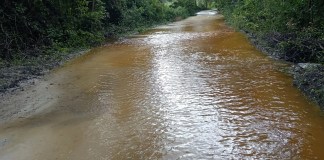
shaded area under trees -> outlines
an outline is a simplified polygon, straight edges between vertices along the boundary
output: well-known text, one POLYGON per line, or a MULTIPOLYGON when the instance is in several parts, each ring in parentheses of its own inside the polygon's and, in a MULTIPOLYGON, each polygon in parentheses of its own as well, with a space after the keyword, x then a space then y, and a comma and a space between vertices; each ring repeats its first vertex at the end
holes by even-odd
POLYGON ((193 0, 73 0, 69 1, 61 0, 5 0, 0 7, 0 61, 7 61, 22 60, 41 55, 52 56, 60 52, 68 52, 74 48, 86 47, 96 45, 104 42, 105 38, 131 31, 140 30, 146 27, 159 23, 173 20, 177 17, 186 17, 196 12, 198 8, 193 0))

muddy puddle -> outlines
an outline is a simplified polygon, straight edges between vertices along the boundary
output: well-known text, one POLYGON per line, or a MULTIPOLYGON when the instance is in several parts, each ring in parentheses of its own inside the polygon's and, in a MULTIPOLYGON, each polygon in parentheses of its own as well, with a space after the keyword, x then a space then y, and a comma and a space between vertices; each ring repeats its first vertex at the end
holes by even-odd
POLYGON ((324 157, 324 118, 319 111, 318 107, 308 101, 292 84, 292 78, 280 71, 290 65, 273 60, 256 50, 243 35, 226 26, 221 16, 213 16, 201 15, 168 25, 155 28, 141 35, 133 36, 106 46, 94 49, 87 54, 54 71, 38 84, 0 103, 5 109, 17 107, 19 111, 12 113, 18 116, 17 120, 4 123, 0 128, 0 160, 16 160, 73 159, 77 160, 98 159, 247 159, 319 159, 324 157))

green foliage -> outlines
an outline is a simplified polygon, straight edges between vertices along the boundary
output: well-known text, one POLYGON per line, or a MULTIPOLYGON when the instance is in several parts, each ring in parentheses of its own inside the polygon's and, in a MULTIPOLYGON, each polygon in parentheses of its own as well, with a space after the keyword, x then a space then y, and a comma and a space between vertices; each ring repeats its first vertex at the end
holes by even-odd
POLYGON ((324 41, 323 43, 324 35, 324 1, 320 0, 296 0, 292 1, 274 0, 261 1, 249 0, 235 0, 231 1, 225 0, 215 0, 217 6, 227 18, 228 22, 237 28, 241 29, 253 34, 265 38, 270 43, 276 43, 268 45, 273 45, 284 53, 281 57, 287 60, 295 62, 315 62, 324 63, 324 56, 323 51, 324 41), (266 37, 276 35, 275 37, 266 37))
POLYGON ((73 0, 69 1, 61 0, 12 0, 14 1, 5 0, 0 7, 0 58, 6 60, 24 59, 24 58, 40 56, 42 54, 49 54, 46 50, 50 50, 50 53, 56 53, 62 51, 68 51, 68 48, 76 48, 96 45, 102 43, 105 39, 117 34, 121 34, 135 30, 140 31, 147 27, 158 23, 175 20, 178 17, 185 17, 194 13, 197 9, 195 1, 189 0, 91 0, 73 0))
POLYGON ((102 1, 98 0, 86 1, 88 0, 61 1, 63 0, 48 0, 38 1, 40 0, 28 1, 19 0, 15 1, 6 1, 0 9, 1 17, 0 25, 1 29, 0 33, 0 57, 7 59, 12 59, 21 57, 36 56, 41 53, 40 49, 47 45, 49 47, 54 45, 59 46, 72 47, 96 44, 103 40, 103 29, 102 22, 105 12, 102 1))
POLYGON ((175 8, 171 7, 166 7, 166 12, 165 10, 166 14, 165 17, 168 21, 169 20, 173 21, 177 19, 177 17, 186 17, 190 15, 189 11, 184 8, 184 7, 179 6, 175 8))
POLYGON ((196 12, 198 8, 192 0, 161 1, 162 0, 123 0, 116 2, 112 0, 106 0, 106 11, 109 13, 105 20, 105 35, 109 37, 115 34, 122 34, 127 33, 131 31, 141 31, 150 26, 157 24, 175 20, 179 17, 186 17, 196 12))
POLYGON ((173 2, 173 6, 172 4, 173 8, 182 7, 187 9, 189 14, 192 15, 195 13, 199 10, 201 9, 196 5, 196 1, 194 0, 181 0, 176 1, 174 4, 173 2))

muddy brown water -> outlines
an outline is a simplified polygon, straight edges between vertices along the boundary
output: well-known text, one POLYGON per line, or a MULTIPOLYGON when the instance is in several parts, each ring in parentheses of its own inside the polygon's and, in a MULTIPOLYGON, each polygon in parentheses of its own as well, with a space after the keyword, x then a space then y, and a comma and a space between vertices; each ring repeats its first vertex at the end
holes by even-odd
POLYGON ((0 160, 28 160, 61 159, 184 159, 324 159, 324 118, 316 105, 309 102, 292 84, 292 78, 281 71, 290 65, 273 60, 256 50, 243 35, 226 26, 221 16, 216 16, 198 16, 164 26, 158 27, 140 35, 133 36, 106 46, 94 49, 87 54, 74 60, 45 77, 44 81, 18 95, 15 100, 10 100, 2 105, 8 108, 16 106, 25 111, 19 119, 2 125, 0 129, 0 160))

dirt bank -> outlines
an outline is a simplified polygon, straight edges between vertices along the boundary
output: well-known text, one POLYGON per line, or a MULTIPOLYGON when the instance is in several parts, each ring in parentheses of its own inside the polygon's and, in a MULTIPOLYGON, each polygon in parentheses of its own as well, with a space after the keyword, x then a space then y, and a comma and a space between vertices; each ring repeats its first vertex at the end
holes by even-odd
POLYGON ((63 65, 66 62, 78 56, 80 56, 88 52, 90 50, 80 50, 67 54, 63 54, 57 57, 48 59, 44 59, 44 57, 39 57, 32 60, 29 60, 19 65, 8 64, 1 64, 0 75, 0 116, 0 126, 4 127, 3 125, 8 122, 23 121, 39 113, 46 114, 46 108, 48 111, 50 105, 56 102, 56 101, 60 96, 57 90, 57 84, 55 80, 55 77, 51 77, 50 71, 53 69, 63 65))
POLYGON ((0 96, 1 99, 0 104, 1 108, 0 109, 0 126, 2 127, 9 122, 14 122, 17 120, 25 120, 42 111, 44 113, 44 109, 48 109, 50 104, 54 103, 58 97, 58 92, 55 92, 55 88, 53 84, 46 76, 41 79, 33 79, 28 82, 24 80, 19 83, 20 85, 14 89, 11 88, 9 92, 2 93, 0 96), (37 85, 26 85, 32 82, 37 85))
POLYGON ((323 111, 324 109, 324 66, 319 64, 300 63, 300 64, 295 65, 294 70, 294 85, 295 85, 306 95, 320 106, 323 111))
MULTIPOLYGON (((294 85, 298 88, 310 99, 314 102, 318 104, 323 111, 324 111, 324 65, 320 64, 308 63, 291 63, 291 68, 288 72, 293 76, 294 80, 293 85, 294 85)), ((275 59, 278 59, 285 60, 284 54, 279 50, 275 48, 275 42, 268 41, 272 38, 271 37, 266 40, 262 38, 256 36, 247 32, 242 31, 249 39, 254 46, 256 46, 259 50, 275 59)))
POLYGON ((0 64, 0 94, 3 94, 7 92, 11 92, 18 89, 24 90, 22 89, 27 85, 34 84, 36 79, 38 79, 48 72, 54 68, 62 65, 66 62, 70 60, 87 52, 89 50, 80 50, 65 54, 58 54, 56 57, 42 56, 31 58, 17 64, 6 62, 0 64))

